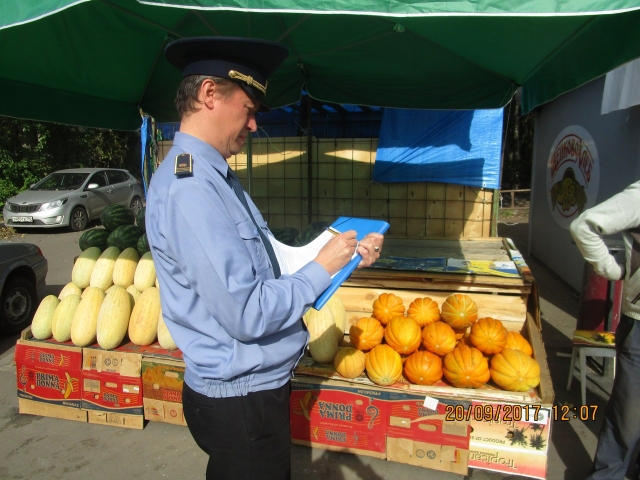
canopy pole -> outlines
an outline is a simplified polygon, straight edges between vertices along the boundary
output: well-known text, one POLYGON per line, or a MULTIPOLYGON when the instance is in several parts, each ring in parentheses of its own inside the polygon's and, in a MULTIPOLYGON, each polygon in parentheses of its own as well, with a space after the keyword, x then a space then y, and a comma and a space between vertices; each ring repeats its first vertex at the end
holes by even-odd
POLYGON ((307 94, 307 123, 306 127, 307 133, 307 144, 308 166, 308 170, 307 174, 308 178, 308 224, 312 224, 312 215, 313 211, 312 196, 313 172, 312 163, 313 159, 312 150, 313 146, 312 135, 312 123, 311 119, 312 115, 311 100, 307 94))
POLYGON ((252 135, 250 134, 247 139, 247 192, 251 197, 252 177, 252 135))

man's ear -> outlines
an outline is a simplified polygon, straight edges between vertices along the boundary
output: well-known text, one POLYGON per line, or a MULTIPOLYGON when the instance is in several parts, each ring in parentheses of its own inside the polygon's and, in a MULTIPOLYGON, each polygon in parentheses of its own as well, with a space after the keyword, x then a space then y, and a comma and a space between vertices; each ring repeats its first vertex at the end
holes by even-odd
POLYGON ((201 85, 199 95, 200 93, 201 98, 200 98, 205 108, 212 109, 214 104, 215 96, 217 87, 213 80, 209 79, 205 79, 201 85))

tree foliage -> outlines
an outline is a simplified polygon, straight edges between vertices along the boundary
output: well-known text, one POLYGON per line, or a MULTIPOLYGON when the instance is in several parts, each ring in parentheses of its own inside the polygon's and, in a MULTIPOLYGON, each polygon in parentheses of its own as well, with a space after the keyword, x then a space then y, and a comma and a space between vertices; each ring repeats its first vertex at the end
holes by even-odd
POLYGON ((520 113, 520 105, 516 96, 505 109, 505 132, 501 189, 526 189, 531 188, 531 177, 533 157, 534 123, 534 113, 531 112, 523 117, 520 113))
POLYGON ((126 132, 79 127, 4 117, 0 117, 0 170, 4 173, 0 179, 0 208, 4 205, 6 199, 22 191, 51 172, 65 168, 96 167, 124 168, 140 179, 140 132, 126 132))

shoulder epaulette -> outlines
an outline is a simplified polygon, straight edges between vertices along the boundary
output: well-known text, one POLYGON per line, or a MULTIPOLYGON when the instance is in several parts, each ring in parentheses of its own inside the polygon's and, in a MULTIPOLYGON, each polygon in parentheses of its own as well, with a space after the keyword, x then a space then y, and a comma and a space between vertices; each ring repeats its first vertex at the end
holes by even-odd
POLYGON ((191 176, 193 173, 193 162, 191 154, 184 153, 176 156, 175 160, 174 171, 175 175, 179 177, 191 176))

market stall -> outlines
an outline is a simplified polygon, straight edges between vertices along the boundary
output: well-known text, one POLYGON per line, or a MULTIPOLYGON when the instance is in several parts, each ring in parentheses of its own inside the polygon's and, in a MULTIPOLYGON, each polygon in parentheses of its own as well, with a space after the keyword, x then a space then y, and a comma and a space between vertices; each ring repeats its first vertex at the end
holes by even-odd
MULTIPOLYGON (((273 78, 267 99, 274 107, 297 102, 303 87, 313 97, 333 102, 401 108, 444 109, 502 108, 522 85, 525 112, 639 55, 640 4, 630 0, 611 10, 606 1, 553 3, 521 2, 515 9, 509 2, 459 2, 445 12, 439 3, 415 4, 355 2, 349 9, 337 3, 291 9, 276 2, 246 9, 227 3, 210 6, 188 2, 81 1, 65 0, 4 9, 0 37, 6 45, 20 45, 20 49, 6 49, 0 58, 1 115, 113 129, 139 129, 141 112, 163 122, 176 120, 171 99, 181 76, 164 60, 163 47, 173 38, 203 35, 246 35, 283 41, 293 53, 273 78)), ((499 320, 507 332, 519 333, 531 346, 531 361, 538 365, 538 383, 522 392, 505 391, 482 372, 484 380, 473 388, 455 386, 448 377, 423 386, 407 380, 402 369, 395 381, 380 385, 365 371, 350 379, 336 372, 333 362, 320 363, 309 354, 298 365, 292 398, 292 429, 296 443, 356 452, 462 474, 471 466, 545 479, 549 435, 556 412, 542 338, 536 284, 516 248, 505 239, 471 240, 457 222, 447 219, 458 240, 388 239, 380 267, 354 274, 336 294, 346 309, 342 338, 335 337, 337 351, 352 347, 351 326, 373 314, 373 302, 384 293, 393 294, 407 304, 428 296, 441 308, 451 295, 464 294, 476 303, 478 315, 499 320)), ((16 347, 17 388, 21 412, 140 429, 146 420, 184 424, 181 408, 182 367, 179 351, 160 340, 161 316, 157 286, 146 282, 138 288, 134 278, 144 256, 132 231, 120 232, 118 252, 88 244, 76 263, 85 271, 69 273, 77 292, 46 300, 34 326, 23 334, 16 347), (96 337, 84 330, 84 339, 61 333, 80 310, 79 319, 95 322, 96 337), (99 265, 105 288, 90 285, 94 267, 99 265), (97 333, 99 318, 114 325, 105 338, 97 333), (115 281, 115 267, 123 255, 120 274, 129 279, 115 281)), ((464 200, 449 198, 447 185, 439 201, 444 208, 455 200, 466 219, 464 200)), ((455 340, 470 349, 466 335, 468 327, 455 340)))

